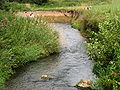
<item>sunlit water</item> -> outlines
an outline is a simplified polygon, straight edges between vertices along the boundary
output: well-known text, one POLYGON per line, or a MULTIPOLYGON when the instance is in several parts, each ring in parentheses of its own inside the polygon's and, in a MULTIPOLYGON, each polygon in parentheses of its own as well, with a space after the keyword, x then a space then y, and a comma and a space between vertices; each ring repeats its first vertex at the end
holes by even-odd
POLYGON ((73 86, 77 85, 75 84, 81 80, 93 80, 94 78, 94 76, 92 72, 93 64, 93 63, 86 54, 86 51, 84 42, 84 38, 81 36, 79 31, 75 29, 71 28, 72 27, 68 24, 56 23, 55 24, 51 24, 59 33, 61 46, 61 50, 59 54, 55 55, 39 60, 39 61, 28 64, 24 67, 21 68, 17 70, 18 73, 10 80, 7 83, 6 88, 7 86, 6 90, 79 90, 73 86), (54 78, 51 80, 45 80, 41 79, 41 75, 47 75, 54 78))

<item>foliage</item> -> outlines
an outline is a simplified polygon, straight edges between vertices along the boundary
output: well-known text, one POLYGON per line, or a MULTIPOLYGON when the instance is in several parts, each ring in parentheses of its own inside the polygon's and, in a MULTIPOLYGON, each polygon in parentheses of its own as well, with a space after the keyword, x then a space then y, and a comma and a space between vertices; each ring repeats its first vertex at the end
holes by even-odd
POLYGON ((10 11, 22 11, 31 10, 31 7, 28 7, 25 5, 29 3, 30 6, 30 4, 36 6, 33 4, 40 5, 41 5, 48 2, 48 0, 3 0, 1 1, 0 2, 0 8, 1 10, 10 11))
POLYGON ((78 7, 85 3, 85 5, 91 5, 100 3, 104 4, 105 3, 111 2, 111 0, 4 0, 0 1, 0 9, 5 9, 3 10, 9 11, 10 9, 13 10, 28 10, 32 9, 37 10, 46 10, 57 9, 55 8, 60 9, 58 8, 62 9, 65 9, 69 7, 73 7, 77 6, 78 7), (27 4, 25 3, 30 4, 31 4, 32 7, 30 8, 26 8, 24 4, 27 4))
MULTIPOLYGON (((73 19, 69 22, 73 22, 71 26, 76 29, 79 29, 80 25, 79 27, 80 24, 80 21, 79 20, 75 20, 73 19)), ((81 26, 82 26, 82 25, 81 24, 81 26)))
POLYGON ((0 9, 3 10, 4 10, 8 11, 9 9, 8 8, 8 4, 5 4, 7 3, 3 0, 1 1, 0 2, 0 9))
MULTIPOLYGON (((50 0, 16 0, 12 0, 13 3, 13 1, 15 2, 24 3, 32 3, 36 4, 41 5, 44 3, 46 3, 50 0)), ((8 0, 10 1, 12 1, 10 0, 8 0)))
POLYGON ((10 11, 17 11, 30 10, 30 8, 27 8, 24 4, 20 4, 16 2, 8 2, 4 1, 0 3, 1 6, 0 7, 1 10, 10 11))
POLYGON ((61 9, 66 9, 64 10, 68 9, 72 9, 70 8, 75 9, 80 7, 78 6, 81 6, 85 4, 86 5, 92 5, 97 4, 101 2, 103 2, 103 4, 106 3, 113 1, 111 0, 49 0, 49 2, 45 3, 42 4, 42 5, 34 7, 34 10, 53 10, 58 9, 56 10, 61 9))
POLYGON ((8 79, 10 75, 14 73, 14 72, 12 69, 17 67, 21 65, 23 65, 28 62, 35 61, 39 58, 41 58, 50 55, 51 53, 58 52, 59 48, 58 37, 57 33, 53 30, 45 23, 41 22, 44 20, 31 18, 26 18, 16 17, 12 14, 1 11, 0 12, 0 90, 4 87, 4 82, 5 84, 6 79, 8 79))
POLYGON ((75 24, 77 24, 78 28, 82 33, 86 33, 87 37, 89 40, 90 41, 86 43, 87 45, 87 49, 88 53, 91 57, 93 59, 96 61, 93 71, 98 77, 96 80, 95 84, 94 82, 94 87, 101 90, 119 90, 120 88, 120 12, 120 8, 119 10, 120 4, 119 6, 120 1, 118 0, 117 0, 112 3, 113 4, 101 5, 94 6, 93 5, 92 10, 87 10, 85 11, 81 10, 79 11, 84 17, 78 21, 80 22, 75 24))
POLYGON ((98 83, 96 84, 97 88, 100 88, 104 90, 109 90, 109 89, 113 90, 117 90, 119 88, 120 84, 120 70, 119 72, 120 68, 120 38, 119 40, 120 36, 120 20, 119 22, 120 17, 114 15, 114 17, 110 14, 105 21, 99 24, 99 32, 97 33, 94 32, 93 34, 96 34, 91 39, 92 42, 90 43, 88 43, 88 51, 89 55, 91 55, 93 59, 97 62, 94 67, 94 69, 93 71, 97 74, 98 78, 99 76, 98 83))

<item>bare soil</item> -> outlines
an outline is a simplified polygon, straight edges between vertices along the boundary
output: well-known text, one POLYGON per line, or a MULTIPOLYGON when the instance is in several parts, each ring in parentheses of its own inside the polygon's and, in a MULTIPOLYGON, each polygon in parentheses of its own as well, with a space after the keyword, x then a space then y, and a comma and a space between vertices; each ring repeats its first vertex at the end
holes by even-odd
MULTIPOLYGON (((53 23, 54 22, 68 22, 70 17, 70 14, 65 11, 55 10, 57 11, 29 11, 26 13, 30 14, 33 13, 34 17, 35 18, 44 17, 46 21, 53 23)), ((25 12, 18 12, 17 15, 20 16, 25 17, 25 13, 24 15, 25 12)))

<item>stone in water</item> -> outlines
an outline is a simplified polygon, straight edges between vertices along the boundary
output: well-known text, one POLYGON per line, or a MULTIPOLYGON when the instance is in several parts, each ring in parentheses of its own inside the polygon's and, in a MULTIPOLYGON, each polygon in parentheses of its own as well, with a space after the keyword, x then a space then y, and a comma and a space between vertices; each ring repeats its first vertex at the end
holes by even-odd
POLYGON ((82 89, 91 90, 91 82, 92 84, 91 80, 81 80, 81 81, 77 83, 75 87, 82 88, 82 89))
POLYGON ((50 80, 54 78, 47 76, 49 75, 42 75, 41 78, 42 79, 50 80))

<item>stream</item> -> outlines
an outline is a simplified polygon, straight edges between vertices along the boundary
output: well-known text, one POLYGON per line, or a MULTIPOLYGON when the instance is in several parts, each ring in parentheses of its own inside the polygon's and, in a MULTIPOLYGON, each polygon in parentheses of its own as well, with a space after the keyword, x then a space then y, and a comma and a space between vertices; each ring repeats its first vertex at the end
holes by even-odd
POLYGON ((61 49, 59 54, 49 56, 49 57, 39 60, 36 62, 34 62, 30 63, 19 69, 17 71, 16 75, 15 75, 10 79, 12 80, 7 81, 6 89, 4 90, 80 90, 74 87, 80 80, 93 80, 94 78, 94 74, 92 73, 93 65, 93 61, 91 60, 90 59, 86 53, 86 50, 84 42, 84 38, 81 36, 79 31, 70 27, 72 26, 68 24, 58 23, 54 23, 50 25, 55 28, 59 33, 60 39, 61 49), (42 74, 43 75, 47 75, 54 78, 51 80, 47 80, 41 79, 42 74))

